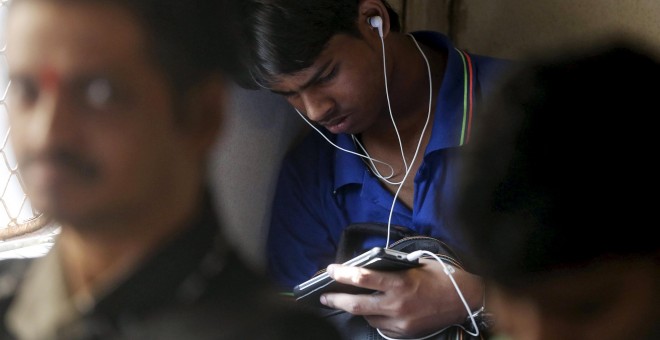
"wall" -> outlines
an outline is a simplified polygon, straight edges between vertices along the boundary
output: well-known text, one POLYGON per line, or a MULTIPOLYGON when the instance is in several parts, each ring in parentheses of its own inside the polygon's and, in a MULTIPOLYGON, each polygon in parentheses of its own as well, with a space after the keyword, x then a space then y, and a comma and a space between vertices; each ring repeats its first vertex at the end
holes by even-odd
POLYGON ((615 36, 625 36, 640 41, 646 48, 660 56, 660 1, 652 0, 549 0, 539 1, 515 0, 405 0, 401 5, 406 14, 406 29, 411 30, 426 28, 431 28, 448 34, 458 46, 475 53, 516 59, 552 51, 565 47, 585 46, 615 36))

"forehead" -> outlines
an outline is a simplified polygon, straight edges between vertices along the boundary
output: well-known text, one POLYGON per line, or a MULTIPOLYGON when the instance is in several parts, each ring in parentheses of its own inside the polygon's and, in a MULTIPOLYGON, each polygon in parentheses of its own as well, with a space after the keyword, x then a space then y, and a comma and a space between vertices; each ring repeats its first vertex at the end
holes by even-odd
POLYGON ((355 57, 364 57, 364 48, 366 47, 363 40, 357 37, 346 34, 336 34, 329 40, 324 48, 309 67, 294 73, 277 75, 269 88, 276 90, 292 90, 297 88, 308 81, 318 72, 332 65, 333 63, 342 62, 355 57))
POLYGON ((17 1, 11 7, 7 21, 7 59, 11 71, 27 71, 47 65, 65 74, 88 68, 102 67, 137 57, 143 53, 144 33, 128 11, 110 3, 91 3, 82 1, 70 2, 35 1, 17 1))

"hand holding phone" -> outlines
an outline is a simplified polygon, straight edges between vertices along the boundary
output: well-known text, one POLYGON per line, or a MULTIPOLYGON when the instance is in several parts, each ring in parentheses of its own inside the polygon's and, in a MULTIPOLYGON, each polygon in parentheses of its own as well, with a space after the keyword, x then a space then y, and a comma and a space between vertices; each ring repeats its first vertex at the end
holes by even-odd
MULTIPOLYGON (((314 305, 320 307, 328 308, 319 302, 320 297, 323 293, 330 292, 337 292, 353 294, 366 294, 374 292, 373 290, 355 286, 348 285, 337 282, 333 279, 325 272, 322 273, 294 287, 293 293, 296 301, 314 305)), ((385 248, 376 247, 344 263, 342 265, 361 267, 381 271, 397 271, 417 267, 421 265, 417 259, 413 260, 407 260, 407 253, 385 248)))

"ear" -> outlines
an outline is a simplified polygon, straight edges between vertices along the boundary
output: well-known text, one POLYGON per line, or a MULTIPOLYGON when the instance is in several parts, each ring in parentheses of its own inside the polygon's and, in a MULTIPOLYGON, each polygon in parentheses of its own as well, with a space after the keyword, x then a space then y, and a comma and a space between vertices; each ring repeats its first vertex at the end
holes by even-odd
POLYGON ((373 35, 377 38, 379 38, 379 33, 377 29, 371 26, 368 20, 372 17, 377 16, 381 17, 382 21, 383 40, 387 37, 390 31, 390 18, 387 9, 381 0, 360 0, 358 7, 359 12, 358 19, 358 29, 362 32, 364 36, 368 36, 373 35))
POLYGON ((219 136, 224 116, 227 86, 223 77, 219 75, 212 75, 191 89, 186 97, 184 109, 185 113, 181 123, 183 131, 190 142, 191 149, 199 153, 202 158, 206 157, 209 151, 219 136))

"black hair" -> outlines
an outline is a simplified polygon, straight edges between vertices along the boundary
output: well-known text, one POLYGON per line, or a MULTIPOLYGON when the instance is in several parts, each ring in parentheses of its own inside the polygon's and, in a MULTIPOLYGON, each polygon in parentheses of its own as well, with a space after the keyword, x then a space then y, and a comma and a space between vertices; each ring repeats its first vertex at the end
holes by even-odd
MULTIPOLYGON (((326 46, 330 39, 337 34, 346 34, 360 38, 357 22, 359 0, 235 0, 240 3, 241 13, 236 21, 242 36, 238 44, 242 46, 241 58, 245 67, 238 79, 242 86, 253 88, 260 86, 269 86, 278 76, 295 73, 311 66, 326 46)), ((398 15, 385 0, 383 2, 389 12, 391 31, 399 31, 400 27, 398 15)))
POLYGON ((660 244, 653 235, 657 207, 654 198, 658 191, 658 165, 655 161, 657 128, 648 121, 657 109, 656 99, 660 89, 657 83, 644 80, 660 78, 660 64, 633 46, 618 44, 557 60, 532 63, 512 75, 486 103, 479 125, 475 125, 473 139, 467 147, 458 201, 459 226, 471 249, 473 270, 504 285, 516 285, 554 270, 577 268, 598 259, 659 255, 660 244))
MULTIPOLYGON (((226 72, 235 67, 231 46, 230 32, 227 18, 230 14, 229 4, 224 0, 98 0, 91 1, 77 0, 47 0, 54 2, 77 4, 87 4, 100 3, 125 9, 136 18, 138 23, 145 31, 148 42, 147 51, 152 54, 153 59, 177 90, 185 90, 204 78, 216 72, 226 72)), ((14 3, 29 0, 13 0, 14 3)))

